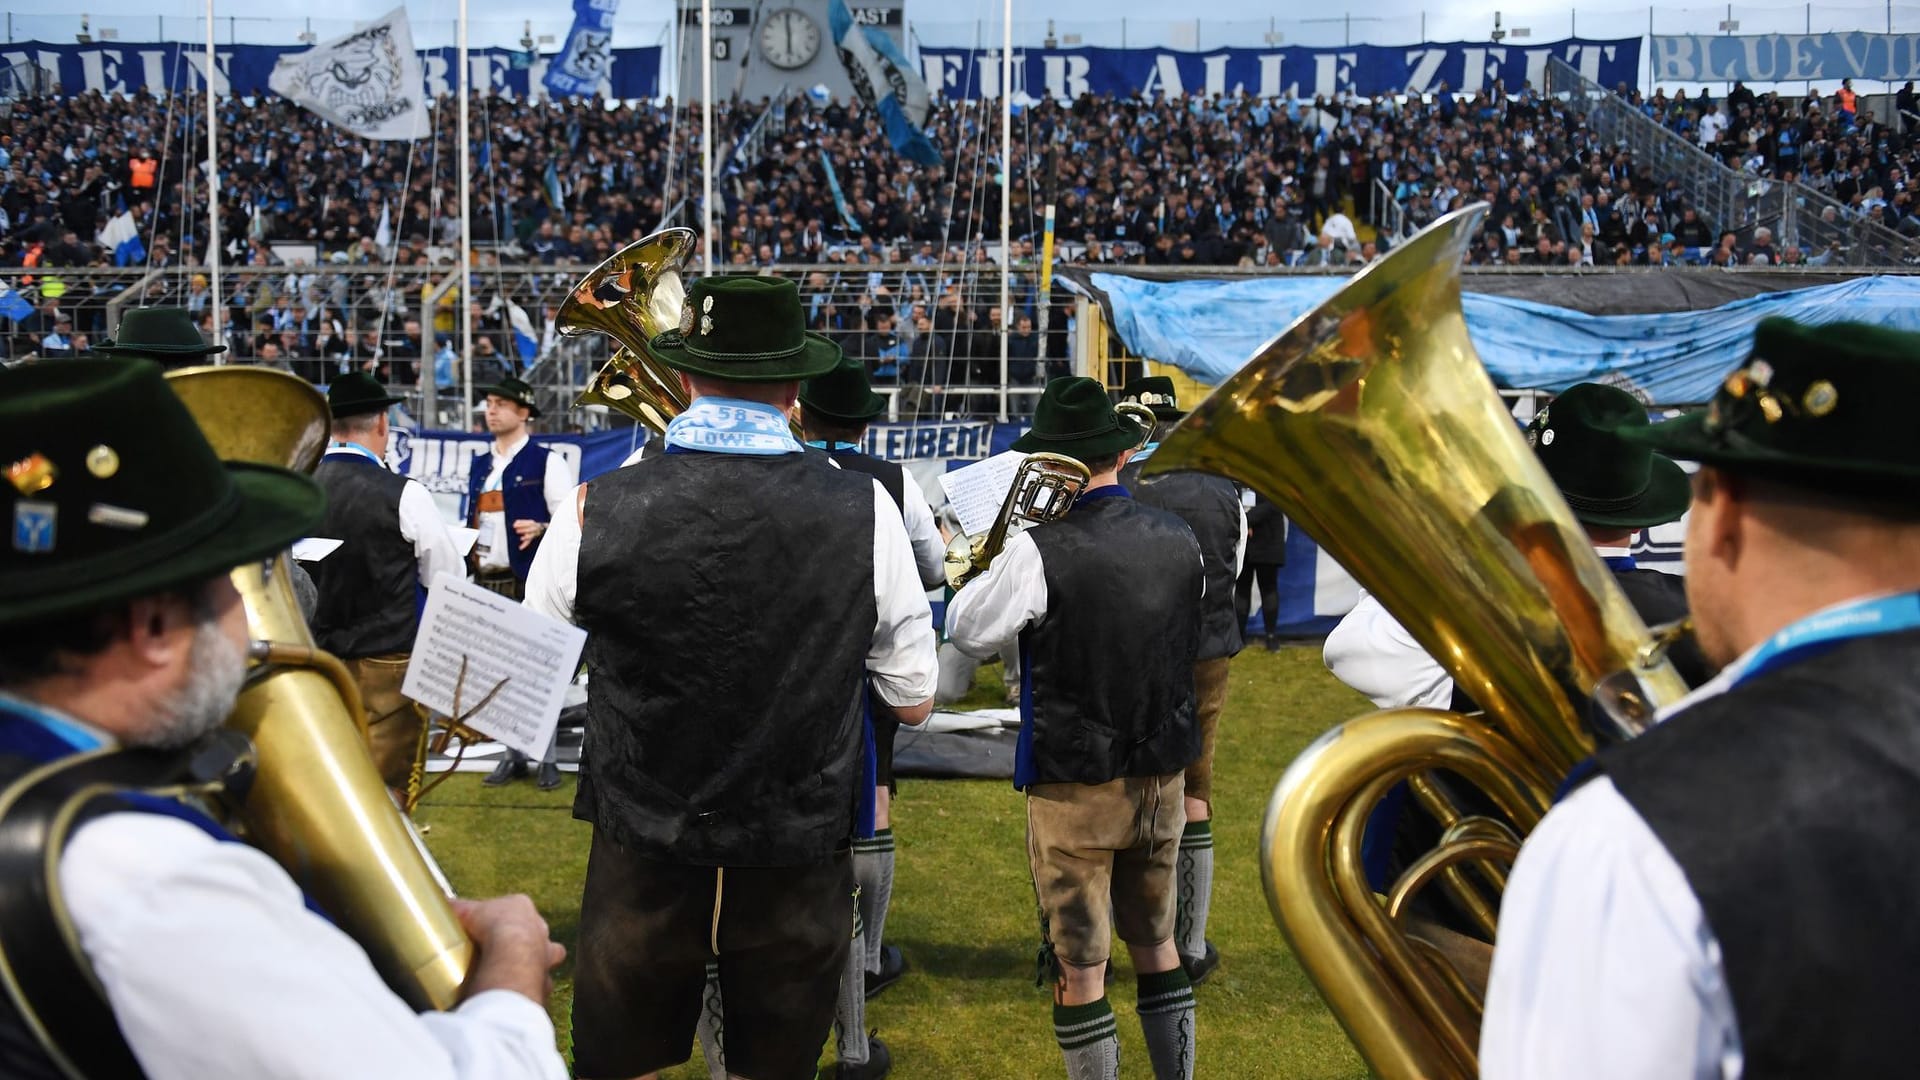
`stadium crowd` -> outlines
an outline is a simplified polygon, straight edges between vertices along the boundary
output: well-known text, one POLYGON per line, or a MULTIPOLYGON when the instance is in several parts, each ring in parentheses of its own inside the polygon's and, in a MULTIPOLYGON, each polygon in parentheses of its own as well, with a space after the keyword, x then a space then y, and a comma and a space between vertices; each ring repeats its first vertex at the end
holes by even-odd
MULTIPOLYGON (((1835 256, 1777 244, 1768 228, 1723 233, 1620 149, 1600 145, 1564 102, 1497 84, 1485 93, 1327 100, 1220 98, 1039 102, 1015 118, 1011 200, 1017 264, 1032 265, 1043 205, 1056 202, 1061 260, 1089 264, 1342 268, 1367 263, 1395 238, 1471 201, 1494 207, 1472 262, 1505 265, 1821 264, 1835 256)), ((945 164, 924 167, 895 156, 870 109, 795 99, 723 108, 718 121, 735 150, 719 186, 720 258, 732 268, 813 265, 804 282, 814 328, 838 336, 883 379, 938 384, 999 383, 997 285, 980 274, 1000 225, 996 109, 992 103, 941 102, 929 127, 945 164)), ((458 235, 451 123, 418 143, 358 141, 286 100, 221 101, 221 233, 230 264, 243 268, 226 302, 237 355, 290 361, 323 382, 331 361, 381 364, 381 376, 405 383, 448 344, 457 294, 420 326, 419 291, 447 270, 458 235)), ((509 308, 487 294, 518 290, 535 333, 579 271, 668 220, 697 221, 697 122, 654 103, 542 103, 492 98, 472 118, 481 367, 519 363, 509 308), (507 289, 488 285, 487 266, 532 266, 507 289)), ((53 272, 73 267, 180 268, 156 283, 146 302, 182 302, 204 316, 204 201, 192 197, 204 110, 192 97, 81 95, 19 101, 0 141, 0 264, 53 272)), ((1738 87, 1723 100, 1662 91, 1629 101, 1742 169, 1814 183, 1866 217, 1918 234, 1908 121, 1891 127, 1866 117, 1851 97, 1791 101, 1738 87)), ((9 351, 79 352, 104 329, 104 301, 90 306, 42 290, 34 313, 16 319, 9 351)), ((1043 359, 1065 357, 1064 312, 1042 313, 1033 274, 1015 278, 1016 383, 1044 378, 1043 359)), ((81 290, 96 300, 132 283, 112 275, 87 277, 81 290)))

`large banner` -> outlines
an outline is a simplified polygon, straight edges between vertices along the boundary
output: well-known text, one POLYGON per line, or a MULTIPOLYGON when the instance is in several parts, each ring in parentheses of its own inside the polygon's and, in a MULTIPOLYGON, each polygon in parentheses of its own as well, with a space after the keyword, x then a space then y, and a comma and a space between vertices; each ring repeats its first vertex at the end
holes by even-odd
POLYGON ((544 80, 550 95, 557 97, 590 96, 598 92, 610 73, 611 41, 619 0, 575 0, 575 21, 557 61, 551 64, 544 80))
MULTIPOLYGON (((199 90, 207 80, 205 49, 200 45, 176 42, 65 44, 32 41, 0 45, 0 58, 7 65, 37 64, 70 95, 86 91, 109 93, 199 90)), ((524 96, 540 90, 552 57, 498 48, 469 50, 470 76, 476 94, 524 96)), ((270 76, 282 56, 307 52, 308 46, 216 45, 216 69, 211 80, 215 93, 254 96, 268 94, 270 76)), ((656 98, 660 91, 661 47, 648 46, 611 50, 609 95, 615 99, 656 98)), ((458 92, 457 49, 450 48, 418 50, 428 97, 458 92)))
POLYGON ((1742 35, 1733 36, 1681 35, 1652 37, 1654 81, 1717 82, 1740 81, 1759 83, 1854 79, 1894 82, 1920 79, 1920 34, 1841 33, 1742 35))
MULTIPOLYGON (((1614 40, 1571 39, 1525 46, 1481 43, 1435 43, 1401 46, 1235 48, 1201 52, 1083 47, 1016 51, 1013 60, 1015 94, 1070 99, 1086 93, 1133 97, 1232 94, 1279 97, 1291 92, 1306 101, 1343 91, 1364 96, 1398 92, 1432 93, 1444 84, 1453 91, 1473 94, 1503 80, 1510 91, 1527 82, 1542 90, 1548 58, 1559 58, 1602 86, 1637 85, 1640 76, 1641 38, 1614 40)), ((922 46, 919 54, 931 93, 952 98, 997 98, 1000 63, 995 50, 922 46)))
POLYGON ((318 44, 308 51, 281 56, 269 77, 272 90, 359 137, 380 140, 413 140, 431 134, 431 123, 424 96, 424 74, 413 46, 405 8, 397 8, 376 22, 350 33, 318 44))

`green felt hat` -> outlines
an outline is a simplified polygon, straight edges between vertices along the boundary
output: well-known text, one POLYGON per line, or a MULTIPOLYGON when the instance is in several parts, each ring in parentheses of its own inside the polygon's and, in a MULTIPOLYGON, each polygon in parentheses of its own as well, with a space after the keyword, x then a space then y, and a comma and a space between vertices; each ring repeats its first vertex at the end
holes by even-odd
POLYGON ((184 307, 137 307, 124 313, 113 338, 94 346, 94 351, 114 356, 146 357, 170 366, 192 361, 198 357, 225 352, 226 346, 207 344, 184 307))
POLYGON ((0 373, 0 511, 11 524, 10 542, 0 549, 0 626, 10 627, 99 610, 113 604, 215 577, 237 566, 281 550, 319 524, 325 504, 320 489, 305 476, 270 466, 222 463, 154 362, 83 359, 26 365, 0 373))
POLYGON ((1084 377, 1063 377, 1050 380, 1037 404, 1032 428, 1012 443, 1010 448, 1023 452, 1047 452, 1061 454, 1087 463, 1138 446, 1146 434, 1132 421, 1118 414, 1104 387, 1096 380, 1084 377))
POLYGON ((1185 416, 1185 412, 1179 408, 1173 379, 1166 376, 1147 376, 1131 380, 1122 391, 1121 402, 1136 402, 1150 408, 1159 420, 1178 420, 1185 416))
POLYGON ((1586 524, 1627 528, 1645 528, 1679 519, 1691 505, 1690 479, 1678 464, 1627 438, 1629 431, 1651 427, 1645 405, 1631 394, 1614 386, 1583 382, 1568 389, 1535 415, 1528 428, 1527 439, 1577 518, 1586 524))
POLYGON ((1706 410, 1657 425, 1633 436, 1648 446, 1677 457, 1861 496, 1920 495, 1920 431, 1910 407, 1920 394, 1920 334, 1849 322, 1809 326, 1778 317, 1760 322, 1749 362, 1727 378, 1706 410))
POLYGON ((837 366, 825 374, 809 379, 802 384, 798 396, 806 415, 844 424, 864 424, 885 413, 887 406, 886 398, 872 390, 864 362, 854 357, 843 357, 837 366))
POLYGON ((830 372, 841 360, 841 348, 826 336, 806 331, 805 312, 795 283, 779 278, 738 275, 695 280, 683 306, 679 328, 656 335, 649 346, 662 362, 681 371, 739 382, 783 382, 807 380, 830 372))
POLYGON ((530 417, 537 418, 541 415, 536 402, 534 389, 527 383, 517 378, 509 377, 496 384, 479 387, 478 392, 483 396, 496 396, 514 402, 528 409, 530 417))
POLYGON ((389 407, 402 401, 402 397, 393 395, 371 374, 361 371, 355 371, 340 375, 328 385, 328 399, 330 414, 336 419, 385 411, 389 407))

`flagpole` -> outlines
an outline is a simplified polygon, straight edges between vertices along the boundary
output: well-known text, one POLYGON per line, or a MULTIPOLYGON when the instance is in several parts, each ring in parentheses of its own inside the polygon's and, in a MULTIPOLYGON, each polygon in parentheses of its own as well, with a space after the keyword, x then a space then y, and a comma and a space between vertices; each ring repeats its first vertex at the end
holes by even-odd
POLYGON ((471 426, 471 408, 473 403, 472 328, 473 299, 471 295, 472 264, 470 201, 470 139, 469 106, 471 78, 468 37, 468 0, 460 0, 458 8, 458 61, 460 69, 460 93, 458 107, 458 154, 460 215, 459 290, 462 365, 464 393, 459 431, 467 431, 471 426))
MULTIPOLYGON (((204 81, 207 123, 209 242, 205 252, 210 272, 210 290, 209 304, 212 315, 212 345, 222 344, 223 338, 221 288, 221 248, 218 192, 219 174, 217 163, 217 115, 214 98, 213 79, 217 69, 214 34, 214 0, 206 0, 206 76, 204 81)), ((225 363, 226 353, 216 353, 216 363, 225 363)))
POLYGON ((713 206, 713 113, 712 90, 713 73, 712 0, 701 0, 701 62, 703 109, 702 145, 703 161, 702 238, 705 276, 714 275, 713 206))
POLYGON ((999 420, 1009 420, 1009 334, 1012 321, 1009 308, 1010 286, 1010 220, 1011 160, 1012 24, 1013 0, 1003 0, 1003 41, 1000 85, 1002 121, 1002 169, 1000 198, 1001 266, 999 304, 1001 317, 1000 340, 1000 369, 999 420))

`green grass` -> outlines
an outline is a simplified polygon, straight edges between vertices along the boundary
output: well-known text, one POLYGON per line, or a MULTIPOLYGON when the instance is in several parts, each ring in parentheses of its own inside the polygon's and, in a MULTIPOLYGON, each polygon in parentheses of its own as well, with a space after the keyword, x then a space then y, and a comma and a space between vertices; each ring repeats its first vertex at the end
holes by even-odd
MULTIPOLYGON (((898 846, 897 882, 886 932, 912 964, 910 975, 869 1006, 867 1019, 893 1049, 895 1078, 1058 1077, 1064 1071, 1051 1034, 1048 992, 1033 987, 1037 926, 1025 858, 1023 800, 1005 781, 904 781, 893 812, 898 846)), ((1368 708, 1366 702, 1327 675, 1316 645, 1268 653, 1257 647, 1236 658, 1215 763, 1216 882, 1209 932, 1225 959, 1199 994, 1199 1074, 1218 1077, 1351 1078, 1366 1076, 1364 1066, 1283 943, 1266 910, 1256 854, 1260 819, 1274 783, 1292 756, 1321 731, 1368 708)), ((440 864, 463 895, 529 892, 553 927, 554 938, 572 947, 590 830, 569 816, 572 782, 549 794, 525 784, 487 790, 469 773, 440 786, 418 815, 440 864)), ((1124 1076, 1148 1076, 1146 1053, 1131 1014, 1134 984, 1123 960, 1112 994, 1120 1018, 1124 1076)), ((567 1048, 571 962, 558 973, 552 1007, 563 1049, 567 1048)), ((966 704, 1001 705, 997 668, 986 668, 966 704)), ((696 1049, 692 1062, 665 1074, 677 1080, 705 1077, 696 1049)))

